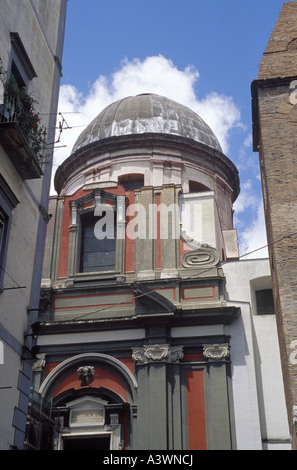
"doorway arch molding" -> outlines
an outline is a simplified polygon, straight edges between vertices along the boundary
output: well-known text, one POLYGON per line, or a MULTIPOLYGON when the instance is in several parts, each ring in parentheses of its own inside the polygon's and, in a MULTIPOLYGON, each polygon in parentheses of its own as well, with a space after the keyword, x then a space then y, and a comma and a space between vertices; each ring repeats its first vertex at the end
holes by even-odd
POLYGON ((101 353, 84 353, 68 358, 54 368, 48 375, 42 383, 39 389, 39 393, 42 397, 46 397, 48 392, 56 380, 58 376, 67 371, 67 369, 72 367, 77 364, 81 364, 81 362, 87 360, 106 364, 116 369, 120 374, 124 376, 129 385, 131 389, 132 394, 138 387, 137 381, 134 376, 131 372, 122 362, 115 358, 111 356, 101 353))

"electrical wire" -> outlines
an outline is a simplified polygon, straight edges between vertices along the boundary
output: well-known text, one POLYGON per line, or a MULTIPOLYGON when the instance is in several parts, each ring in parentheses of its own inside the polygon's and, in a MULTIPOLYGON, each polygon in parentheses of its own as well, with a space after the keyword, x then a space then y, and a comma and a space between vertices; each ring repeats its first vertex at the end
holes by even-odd
POLYGON ((4 272, 15 285, 16 286, 11 285, 13 286, 5 288, 2 290, 15 289, 20 289, 25 288, 24 286, 20 286, 16 280, 15 282, 15 280, 5 269, 1 264, 0 266, 0 270, 1 268, 4 272))
MULTIPOLYGON (((195 279, 208 272, 215 268, 212 266, 199 273, 180 279, 172 281, 170 280, 162 279, 162 281, 167 281, 167 287, 173 287, 178 284, 182 281, 186 281, 195 279)), ((242 255, 238 257, 238 260, 262 250, 282 241, 285 239, 290 238, 297 235, 297 232, 293 232, 292 234, 286 235, 275 241, 260 247, 242 255)), ((109 305, 95 310, 91 312, 88 312, 78 317, 74 317, 66 322, 76 321, 91 315, 102 312, 102 311, 122 305, 126 305, 128 302, 120 302, 115 304, 109 305)), ((145 296, 151 295, 151 292, 144 293, 135 295, 134 299, 138 299, 145 296)), ((220 262, 219 267, 220 267, 229 262, 228 260, 220 262)), ((130 284, 125 284, 123 285, 127 286, 130 284)))

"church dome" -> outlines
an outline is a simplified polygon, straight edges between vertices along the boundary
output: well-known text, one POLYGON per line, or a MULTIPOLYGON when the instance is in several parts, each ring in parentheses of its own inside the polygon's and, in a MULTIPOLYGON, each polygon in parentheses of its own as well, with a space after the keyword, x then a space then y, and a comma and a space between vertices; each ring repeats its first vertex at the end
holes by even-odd
MULTIPOLYGON (((194 170, 199 173, 198 179, 216 179, 218 175, 233 192, 232 199, 236 199, 239 192, 239 180, 237 168, 222 151, 220 144, 214 133, 201 117, 187 107, 163 96, 146 93, 121 99, 107 106, 85 129, 78 138, 69 157, 57 168, 54 180, 55 189, 59 195, 63 192, 70 193, 81 185, 91 181, 103 183, 109 178, 118 182, 119 172, 129 174, 142 174, 145 170, 147 175, 145 185, 161 185, 160 173, 156 169, 156 162, 160 163, 160 170, 164 177, 161 181, 172 181, 176 184, 187 184, 194 170)), ((213 187, 212 181, 208 181, 205 187, 213 187)))
POLYGON ((184 137, 206 145, 221 152, 221 147, 216 137, 213 132, 200 116, 187 107, 165 97, 154 94, 142 94, 125 98, 117 101, 106 107, 87 127, 81 134, 77 140, 73 148, 72 153, 90 144, 107 138, 128 135, 150 133, 166 134, 184 137))

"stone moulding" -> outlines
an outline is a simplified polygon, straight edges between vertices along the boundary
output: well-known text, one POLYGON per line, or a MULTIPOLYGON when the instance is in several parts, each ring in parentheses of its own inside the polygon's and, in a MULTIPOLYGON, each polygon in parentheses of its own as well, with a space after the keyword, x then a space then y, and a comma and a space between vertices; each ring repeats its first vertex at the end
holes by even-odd
POLYGON ((99 353, 82 353, 68 358, 54 368, 47 376, 41 385, 39 389, 39 393, 42 397, 46 397, 52 387, 56 384, 59 377, 63 376, 76 365, 80 366, 82 362, 89 361, 93 363, 106 364, 112 368, 115 368, 127 381, 130 387, 132 394, 134 389, 136 390, 138 386, 137 382, 134 376, 128 368, 119 360, 111 356, 105 354, 99 353))
POLYGON ((183 359, 183 350, 182 346, 171 347, 171 346, 167 344, 157 345, 146 345, 141 348, 134 348, 132 355, 133 359, 136 363, 143 364, 163 362, 174 364, 178 363, 179 361, 183 359))
POLYGON ((196 163, 201 160, 209 167, 213 169, 214 159, 216 162, 216 170, 222 179, 227 181, 233 192, 232 200, 235 201, 239 193, 239 180, 238 171, 234 164, 221 152, 206 145, 188 138, 170 134, 152 133, 147 133, 143 134, 130 134, 107 138, 93 142, 75 150, 57 169, 55 176, 55 188, 58 194, 60 194, 69 181, 79 173, 81 168, 81 163, 85 161, 86 169, 97 163, 100 164, 107 160, 113 163, 113 159, 117 158, 120 150, 123 156, 128 150, 129 155, 132 149, 153 149, 153 151, 166 148, 169 150, 173 149, 174 153, 181 152, 188 161, 196 163))
POLYGON ((222 361, 228 358, 229 358, 230 353, 229 352, 229 344, 224 343, 226 344, 211 344, 203 345, 203 356, 207 359, 211 361, 222 361))

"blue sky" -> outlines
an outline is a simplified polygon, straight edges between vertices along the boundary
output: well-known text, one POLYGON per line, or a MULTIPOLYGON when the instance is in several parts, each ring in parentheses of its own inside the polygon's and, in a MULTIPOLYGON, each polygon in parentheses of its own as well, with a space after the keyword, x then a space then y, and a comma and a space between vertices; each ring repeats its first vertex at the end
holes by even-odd
MULTIPOLYGON (((178 0, 69 0, 68 5, 59 109, 71 129, 64 130, 56 150, 54 169, 68 156, 78 135, 84 128, 105 106, 119 98, 143 92, 156 92, 189 106, 204 118, 217 134, 226 154, 238 166, 241 183, 241 194, 234 206, 235 212, 234 224, 238 230, 241 254, 252 251, 266 243, 261 206, 261 186, 259 178, 258 154, 252 152, 251 137, 251 81, 256 79, 263 53, 283 5, 282 0, 207 0, 178 0)), ((267 252, 263 250, 256 253, 257 257, 265 256, 267 252)))

